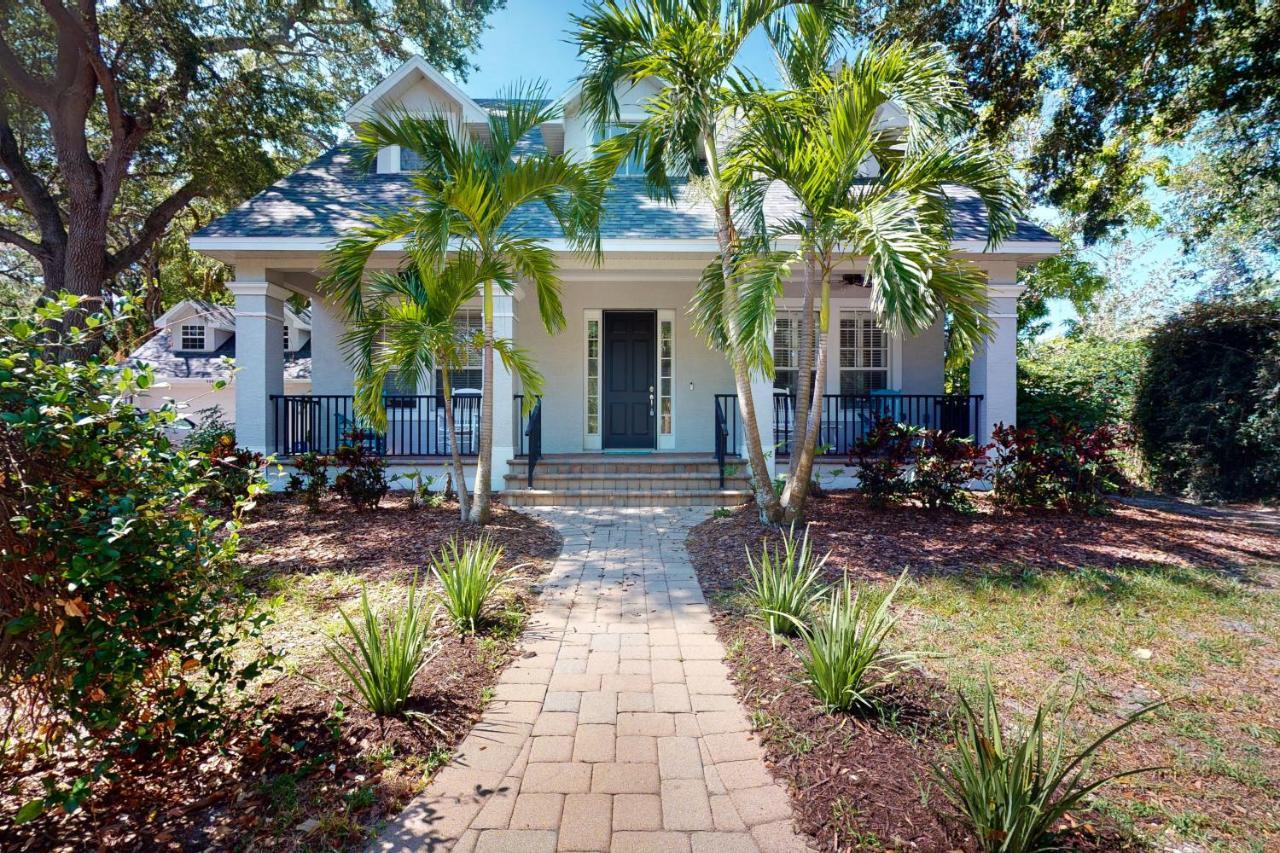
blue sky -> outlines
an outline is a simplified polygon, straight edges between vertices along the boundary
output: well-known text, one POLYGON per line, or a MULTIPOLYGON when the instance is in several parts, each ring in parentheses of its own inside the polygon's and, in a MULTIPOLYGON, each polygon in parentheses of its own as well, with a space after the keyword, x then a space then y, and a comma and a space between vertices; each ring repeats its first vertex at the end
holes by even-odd
MULTIPOLYGON (((474 97, 494 97, 515 80, 545 79, 554 95, 566 91, 578 75, 580 67, 575 46, 571 43, 570 16, 583 10, 587 4, 582 0, 508 0, 507 7, 491 16, 490 24, 474 57, 478 69, 461 86, 474 97)), ((1181 255, 1175 240, 1142 233, 1133 236, 1142 238, 1145 252, 1138 266, 1146 268, 1130 270, 1134 276, 1152 276, 1158 284, 1161 269, 1168 269, 1181 255)), ((767 43, 758 32, 744 48, 740 63, 768 83, 778 83, 778 78, 767 43)), ((1075 311, 1064 299, 1052 305, 1053 332, 1065 329, 1065 323, 1075 317, 1075 311)), ((1093 248, 1091 256, 1104 262, 1111 255, 1111 247, 1104 244, 1093 248)))
MULTIPOLYGON (((580 67, 575 46, 570 43, 570 16, 585 9, 586 3, 581 0, 508 0, 507 6, 490 17, 491 28, 485 33, 474 59, 479 68, 462 86, 468 94, 477 97, 493 97, 514 80, 545 79, 553 92, 560 93, 567 89, 576 77, 580 67)), ((768 82, 778 82, 766 40, 758 32, 743 51, 742 64, 768 82)))

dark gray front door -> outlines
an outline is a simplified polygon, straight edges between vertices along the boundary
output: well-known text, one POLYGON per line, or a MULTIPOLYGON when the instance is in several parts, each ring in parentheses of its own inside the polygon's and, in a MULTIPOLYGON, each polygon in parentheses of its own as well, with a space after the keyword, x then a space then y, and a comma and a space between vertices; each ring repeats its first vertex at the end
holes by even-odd
POLYGON ((603 447, 607 449, 655 448, 655 416, 656 312, 608 311, 604 313, 604 422, 603 447))

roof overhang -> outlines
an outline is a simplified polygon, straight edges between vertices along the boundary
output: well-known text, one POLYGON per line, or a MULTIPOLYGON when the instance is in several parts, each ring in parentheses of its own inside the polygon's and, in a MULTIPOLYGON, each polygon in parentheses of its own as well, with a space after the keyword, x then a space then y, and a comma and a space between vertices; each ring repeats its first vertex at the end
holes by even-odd
MULTIPOLYGON (((328 252, 336 243, 338 238, 326 237, 194 237, 190 239, 190 248, 219 259, 249 253, 281 254, 318 253, 328 252)), ((952 242, 953 250, 960 254, 1017 261, 1021 265, 1028 265, 1060 253, 1060 243, 1053 241, 1006 241, 992 248, 981 240, 960 240, 952 242)), ((714 255, 720 250, 715 239, 647 239, 617 238, 601 240, 601 248, 605 254, 687 254, 714 255)), ((552 251, 571 252, 572 248, 566 240, 558 238, 541 241, 552 251)), ((378 247, 375 253, 384 255, 403 252, 404 244, 397 241, 378 247)), ((787 245, 788 241, 777 241, 780 248, 795 248, 787 245)))

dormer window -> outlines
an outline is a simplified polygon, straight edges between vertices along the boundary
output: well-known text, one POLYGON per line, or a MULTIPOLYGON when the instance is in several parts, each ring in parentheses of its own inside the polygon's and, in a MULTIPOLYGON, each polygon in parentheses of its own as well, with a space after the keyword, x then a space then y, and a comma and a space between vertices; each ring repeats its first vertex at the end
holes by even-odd
POLYGON ((191 351, 197 351, 206 349, 206 333, 204 325, 182 325, 180 331, 180 344, 182 350, 191 351))
MULTIPOLYGON (((632 154, 620 164, 615 174, 619 176, 641 176, 645 175, 644 162, 638 151, 633 150, 632 154)), ((606 127, 603 132, 597 129, 594 142, 598 144, 606 139, 620 136, 630 131, 634 126, 627 124, 611 124, 606 127)))
POLYGON ((421 155, 416 151, 401 146, 400 151, 400 172, 406 172, 417 171, 423 169, 423 161, 421 155))

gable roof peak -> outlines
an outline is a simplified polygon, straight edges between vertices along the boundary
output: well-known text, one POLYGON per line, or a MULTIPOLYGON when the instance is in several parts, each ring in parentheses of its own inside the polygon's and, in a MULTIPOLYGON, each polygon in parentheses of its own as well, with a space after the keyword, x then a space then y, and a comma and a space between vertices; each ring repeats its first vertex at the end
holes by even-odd
POLYGON ((408 80, 423 79, 440 89, 446 97, 458 106, 465 123, 481 123, 486 121, 487 112, 459 87, 459 86, 419 55, 411 56, 346 111, 343 119, 349 124, 357 124, 377 112, 378 102, 408 80))

